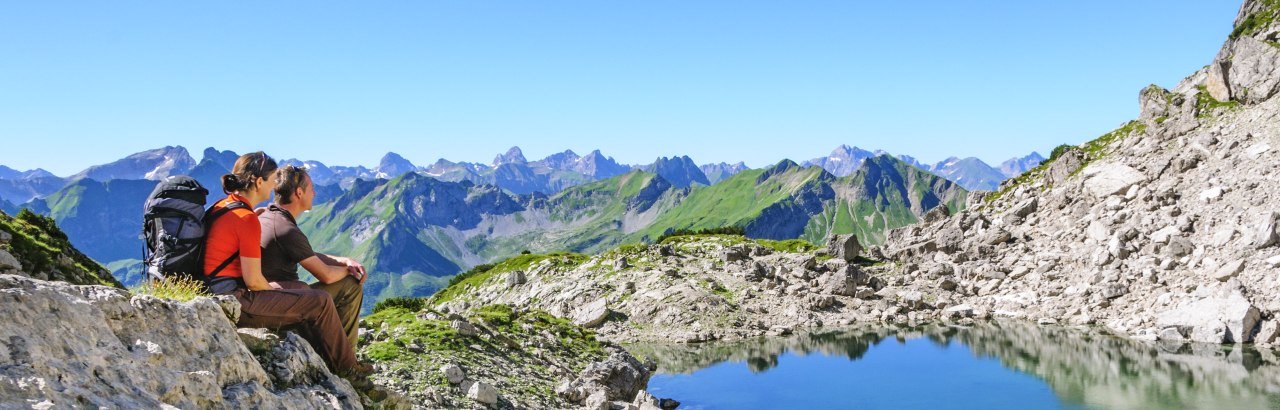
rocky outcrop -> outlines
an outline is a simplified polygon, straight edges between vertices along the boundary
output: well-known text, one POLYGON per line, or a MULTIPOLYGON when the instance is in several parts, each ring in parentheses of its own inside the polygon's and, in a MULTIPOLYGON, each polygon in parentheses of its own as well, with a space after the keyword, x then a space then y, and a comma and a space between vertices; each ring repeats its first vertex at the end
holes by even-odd
POLYGON ((386 306, 362 320, 362 356, 377 363, 374 383, 383 390, 396 393, 405 398, 406 407, 430 409, 441 408, 488 408, 511 409, 540 408, 607 408, 612 403, 623 405, 632 401, 647 385, 652 365, 643 363, 618 346, 598 341, 592 332, 544 312, 501 305, 480 306, 467 311, 439 310, 424 305, 419 301, 401 306, 386 306))
POLYGON ((361 408, 360 397, 350 384, 330 373, 320 358, 303 339, 289 332, 283 338, 248 334, 242 337, 257 341, 247 345, 228 318, 239 316, 239 305, 234 300, 197 298, 189 302, 175 302, 147 296, 134 296, 122 289, 100 286, 82 286, 12 275, 0 275, 0 349, 0 407, 199 408, 361 408))
POLYGON ((26 209, 12 217, 0 211, 0 274, 12 274, 32 277, 38 279, 68 282, 73 284, 113 286, 118 288, 123 286, 107 270, 72 246, 67 237, 51 218, 38 215, 26 209))
MULTIPOLYGON (((898 295, 877 295, 890 280, 880 277, 888 268, 860 258, 860 247, 855 236, 843 235, 832 238, 824 249, 781 249, 786 242, 757 241, 730 235, 676 236, 658 245, 624 247, 592 257, 579 259, 555 255, 540 256, 520 270, 526 274, 527 283, 511 287, 500 267, 481 274, 436 297, 440 307, 454 311, 466 311, 498 303, 521 308, 543 310, 594 329, 605 340, 629 342, 640 341, 697 342, 785 334, 797 329, 853 323, 857 321, 880 320, 899 301, 898 295)), ((916 307, 930 304, 922 295, 909 303, 916 307)))
POLYGON ((1274 342, 1258 336, 1264 328, 1274 329, 1280 307, 1280 285, 1273 280, 1280 271, 1266 260, 1278 257, 1275 217, 1280 189, 1274 165, 1280 141, 1280 99, 1273 98, 1280 75, 1272 69, 1280 60, 1275 44, 1277 10, 1266 1, 1246 1, 1237 22, 1237 29, 1213 63, 1169 91, 1152 85, 1140 93, 1141 117, 1117 130, 1059 155, 1049 164, 1005 184, 994 194, 949 218, 894 231, 881 251, 904 279, 889 288, 898 293, 920 291, 950 305, 965 304, 975 317, 1008 316, 1050 323, 1099 324, 1115 332, 1140 339, 1221 343, 1274 342))

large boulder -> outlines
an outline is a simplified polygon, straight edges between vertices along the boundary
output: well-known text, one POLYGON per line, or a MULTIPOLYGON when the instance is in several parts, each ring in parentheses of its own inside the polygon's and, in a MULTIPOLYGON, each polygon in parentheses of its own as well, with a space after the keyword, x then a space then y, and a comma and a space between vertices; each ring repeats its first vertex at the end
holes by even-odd
MULTIPOLYGON (((1280 49, 1261 40, 1251 37, 1241 37, 1226 45, 1219 56, 1221 60, 1230 60, 1226 74, 1231 99, 1248 103, 1259 103, 1280 92, 1280 49)), ((1222 101, 1226 99, 1215 98, 1222 101)))
POLYGON ((467 390, 467 397, 479 403, 490 405, 497 403, 498 399, 498 393, 496 388, 492 385, 481 381, 471 383, 467 390))
POLYGON ((602 391, 609 400, 632 401, 638 393, 646 387, 652 373, 648 365, 644 364, 621 348, 609 347, 609 354, 606 359, 589 364, 576 378, 565 385, 557 389, 563 392, 588 392, 587 396, 602 391))
POLYGON ((1057 186, 1065 181, 1083 166, 1084 162, 1084 156, 1079 149, 1069 149, 1064 152, 1057 158, 1050 163, 1045 173, 1046 182, 1051 186, 1057 186))
POLYGON ((1250 242, 1254 248, 1259 249, 1266 248, 1275 245, 1280 239, 1280 233, 1277 228, 1280 223, 1280 212, 1271 211, 1259 216, 1251 229, 1253 229, 1253 237, 1250 242))
POLYGON ((841 259, 850 262, 855 260, 861 252, 862 248, 856 236, 852 235, 835 235, 829 239, 827 246, 828 253, 833 257, 841 259))
POLYGON ((819 278, 820 288, 825 293, 834 295, 851 296, 855 295, 858 286, 866 284, 869 277, 855 266, 845 266, 837 270, 827 273, 819 278))
POLYGON ((1084 183, 1085 189, 1096 197, 1103 198, 1112 195, 1124 193, 1129 187, 1146 180, 1145 175, 1133 168, 1119 163, 1109 162, 1091 164, 1081 171, 1086 178, 1084 183))
POLYGON ((125 290, 102 286, 82 286, 12 275, 0 275, 0 341, 0 408, 26 407, 45 401, 57 407, 156 408, 361 408, 359 397, 349 383, 333 375, 307 343, 291 332, 282 338, 259 337, 258 354, 250 351, 220 305, 211 298, 197 298, 189 302, 177 302, 146 296, 132 296, 125 290))
POLYGON ((603 324, 610 314, 607 304, 607 300, 602 298, 581 307, 574 312, 572 316, 574 323, 580 326, 587 327, 595 327, 603 324))
POLYGON ((22 264, 11 254, 0 248, 0 273, 16 273, 23 269, 22 264))
POLYGON ((1255 328, 1261 318, 1260 312, 1237 290, 1219 292, 1211 297, 1193 301, 1157 315, 1157 326, 1161 328, 1174 328, 1192 341, 1208 343, 1247 343, 1253 340, 1255 328))

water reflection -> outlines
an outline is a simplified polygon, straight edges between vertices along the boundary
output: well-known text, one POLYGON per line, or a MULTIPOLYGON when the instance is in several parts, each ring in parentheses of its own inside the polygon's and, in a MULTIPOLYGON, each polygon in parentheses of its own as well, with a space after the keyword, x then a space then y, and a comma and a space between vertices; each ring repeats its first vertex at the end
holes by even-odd
POLYGON ((1280 360, 1273 351, 1241 346, 1145 343, 1074 329, 1043 327, 1020 323, 990 323, 970 327, 936 326, 913 328, 855 328, 787 337, 694 345, 634 345, 628 347, 635 355, 651 357, 657 361, 660 374, 691 374, 721 362, 743 363, 754 373, 765 373, 778 366, 780 356, 790 354, 844 357, 851 361, 861 360, 875 345, 923 338, 940 347, 963 343, 977 358, 995 358, 1006 368, 1032 375, 1047 383, 1064 406, 1102 408, 1280 408, 1280 360))

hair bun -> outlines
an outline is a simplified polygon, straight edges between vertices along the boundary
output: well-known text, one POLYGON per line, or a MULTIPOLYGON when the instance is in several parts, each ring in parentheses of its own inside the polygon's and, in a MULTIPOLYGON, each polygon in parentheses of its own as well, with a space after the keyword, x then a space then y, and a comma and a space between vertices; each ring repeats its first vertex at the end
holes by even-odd
POLYGON ((244 188, 244 184, 239 177, 233 174, 224 174, 221 179, 223 190, 227 193, 238 191, 244 188))

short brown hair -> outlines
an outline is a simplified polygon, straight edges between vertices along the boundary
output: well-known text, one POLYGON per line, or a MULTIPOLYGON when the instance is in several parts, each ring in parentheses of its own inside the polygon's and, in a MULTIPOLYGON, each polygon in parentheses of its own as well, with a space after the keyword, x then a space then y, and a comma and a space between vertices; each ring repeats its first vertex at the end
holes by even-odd
POLYGON ((296 189, 304 187, 309 176, 305 168, 291 165, 281 168, 275 172, 276 189, 275 187, 276 201, 285 205, 292 203, 292 195, 296 189))

